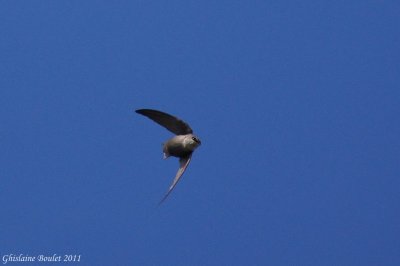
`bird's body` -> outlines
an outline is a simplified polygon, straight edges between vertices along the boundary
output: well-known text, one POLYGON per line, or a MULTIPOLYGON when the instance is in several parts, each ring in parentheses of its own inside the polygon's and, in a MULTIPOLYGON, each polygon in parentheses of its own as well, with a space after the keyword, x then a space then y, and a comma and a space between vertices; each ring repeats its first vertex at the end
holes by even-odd
POLYGON ((170 156, 179 157, 179 158, 188 156, 189 155, 200 145, 199 142, 194 140, 195 139, 199 140, 198 139, 195 135, 191 134, 186 134, 188 135, 179 135, 175 136, 167 141, 163 145, 164 158, 168 158, 170 156))
POLYGON ((185 171, 191 160, 192 153, 197 147, 201 145, 201 141, 194 135, 192 130, 189 125, 185 122, 176 117, 170 115, 166 113, 160 111, 148 109, 139 109, 141 110, 136 110, 136 112, 149 118, 177 135, 168 140, 163 144, 163 148, 164 158, 165 159, 171 156, 178 157, 179 159, 180 167, 168 191, 160 203, 164 201, 172 191, 178 182, 185 171))

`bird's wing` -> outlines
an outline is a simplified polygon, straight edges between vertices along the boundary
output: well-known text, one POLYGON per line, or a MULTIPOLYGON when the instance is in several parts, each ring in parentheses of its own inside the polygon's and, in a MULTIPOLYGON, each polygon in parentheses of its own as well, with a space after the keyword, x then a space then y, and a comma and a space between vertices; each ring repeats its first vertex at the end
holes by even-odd
POLYGON ((188 156, 180 158, 179 163, 180 163, 180 167, 168 191, 164 197, 162 199, 159 204, 160 204, 165 201, 165 200, 169 195, 175 187, 189 164, 190 163, 192 154, 188 155, 188 156))
POLYGON ((140 110, 136 110, 136 112, 149 118, 167 129, 177 135, 184 135, 193 133, 192 129, 190 127, 187 123, 176 117, 170 115, 166 113, 160 111, 148 109, 138 109, 140 110))

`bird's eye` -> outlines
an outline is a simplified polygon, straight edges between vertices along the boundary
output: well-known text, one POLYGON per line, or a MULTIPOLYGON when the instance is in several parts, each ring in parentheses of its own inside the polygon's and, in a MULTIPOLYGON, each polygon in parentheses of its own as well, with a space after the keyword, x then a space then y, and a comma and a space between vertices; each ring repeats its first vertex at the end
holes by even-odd
POLYGON ((197 142, 197 139, 194 137, 192 137, 192 141, 193 140, 197 142))

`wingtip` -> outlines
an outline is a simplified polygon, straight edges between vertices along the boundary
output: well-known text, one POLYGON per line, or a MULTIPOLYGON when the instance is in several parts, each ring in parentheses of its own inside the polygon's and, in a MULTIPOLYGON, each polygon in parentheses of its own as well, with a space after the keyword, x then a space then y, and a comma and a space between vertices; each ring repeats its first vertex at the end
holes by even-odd
POLYGON ((159 201, 158 206, 159 206, 166 200, 169 195, 171 191, 170 191, 159 201))
POLYGON ((135 112, 142 115, 148 116, 147 114, 150 112, 161 112, 159 111, 158 111, 150 109, 136 109, 135 112))
POLYGON ((164 201, 166 200, 164 198, 160 200, 158 204, 158 206, 161 206, 164 201))

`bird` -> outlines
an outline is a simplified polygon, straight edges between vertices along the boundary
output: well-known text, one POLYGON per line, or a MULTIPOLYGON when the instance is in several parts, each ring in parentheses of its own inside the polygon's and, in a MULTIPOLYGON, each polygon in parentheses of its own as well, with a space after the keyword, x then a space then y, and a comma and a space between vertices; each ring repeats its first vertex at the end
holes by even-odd
POLYGON ((173 181, 164 197, 163 197, 159 203, 160 204, 164 202, 173 190, 181 178, 190 163, 193 151, 201 145, 201 140, 197 136, 193 134, 193 131, 187 123, 176 117, 161 111, 150 109, 139 109, 134 112, 147 117, 165 128, 176 135, 163 143, 163 158, 166 159, 171 156, 179 158, 179 168, 173 181))

